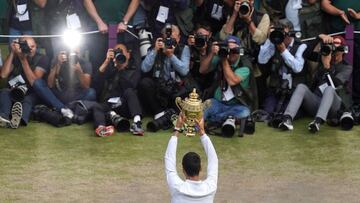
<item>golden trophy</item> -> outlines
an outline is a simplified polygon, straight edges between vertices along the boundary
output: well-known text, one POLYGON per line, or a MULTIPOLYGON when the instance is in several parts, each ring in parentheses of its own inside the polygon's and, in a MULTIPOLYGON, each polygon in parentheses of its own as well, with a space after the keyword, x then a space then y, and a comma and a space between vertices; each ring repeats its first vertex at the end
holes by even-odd
POLYGON ((200 120, 201 119, 203 115, 203 111, 210 106, 211 103, 209 99, 204 102, 203 103, 201 99, 199 99, 199 95, 197 93, 195 88, 192 90, 194 91, 189 94, 189 98, 185 98, 185 100, 183 100, 179 97, 176 98, 175 102, 177 106, 184 114, 186 118, 186 123, 187 127, 185 135, 188 136, 195 136, 196 132, 195 131, 195 121, 196 119, 200 120))

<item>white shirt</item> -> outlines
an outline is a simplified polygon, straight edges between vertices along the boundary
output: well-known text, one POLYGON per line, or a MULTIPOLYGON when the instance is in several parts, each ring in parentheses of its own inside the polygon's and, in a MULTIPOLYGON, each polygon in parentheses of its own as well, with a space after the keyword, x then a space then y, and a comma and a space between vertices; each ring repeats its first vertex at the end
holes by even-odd
POLYGON ((285 10, 286 18, 290 21, 292 22, 295 31, 301 31, 301 29, 299 17, 299 9, 303 8, 302 7, 301 2, 302 4, 302 0, 289 0, 286 6, 285 10))
MULTIPOLYGON (((287 48, 281 55, 284 60, 285 64, 289 66, 295 74, 301 72, 304 66, 305 61, 303 57, 303 54, 307 47, 307 45, 305 44, 301 44, 298 49, 294 57, 289 51, 294 44, 294 40, 293 38, 290 44, 287 48)), ((270 59, 274 56, 275 52, 275 46, 268 38, 265 43, 261 45, 259 54, 258 58, 258 62, 261 64, 265 64, 269 62, 270 59)))
POLYGON ((210 139, 207 135, 204 135, 200 138, 208 160, 207 174, 207 178, 203 181, 195 181, 189 180, 183 181, 178 175, 176 168, 176 156, 177 142, 178 138, 176 136, 172 136, 169 141, 167 149, 165 155, 165 169, 167 181, 171 195, 171 203, 188 203, 192 202, 211 203, 214 201, 215 194, 217 189, 218 171, 218 160, 216 152, 212 143, 210 139))

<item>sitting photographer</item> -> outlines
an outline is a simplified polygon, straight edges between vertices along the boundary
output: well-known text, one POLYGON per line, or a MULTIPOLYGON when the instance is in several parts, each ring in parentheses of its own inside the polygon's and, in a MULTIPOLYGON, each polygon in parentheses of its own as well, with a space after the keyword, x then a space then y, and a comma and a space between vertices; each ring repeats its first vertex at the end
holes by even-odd
POLYGON ((214 97, 211 101, 211 105, 204 113, 204 117, 206 121, 217 124, 225 122, 223 125, 223 135, 232 137, 235 132, 235 121, 238 121, 249 116, 254 104, 253 95, 254 97, 254 88, 252 85, 254 82, 253 74, 250 69, 242 64, 240 53, 240 39, 234 36, 228 36, 223 43, 213 42, 211 53, 201 62, 200 73, 205 74, 213 70, 218 70, 217 78, 218 86, 215 92, 214 97), (228 127, 228 123, 232 123, 229 130, 224 130, 228 127))
MULTIPOLYGON (((176 26, 167 24, 165 28, 162 31, 163 37, 156 40, 154 49, 149 52, 142 63, 141 68, 142 72, 149 73, 149 76, 142 79, 139 84, 139 96, 142 102, 147 102, 142 106, 146 106, 152 115, 154 115, 154 122, 162 117, 168 118, 166 122, 170 119, 169 113, 174 113, 168 109, 175 106, 175 98, 178 96, 185 96, 189 91, 185 89, 183 79, 189 73, 190 53, 189 47, 185 45, 179 44, 180 40, 180 29, 176 26)), ((159 129, 151 128, 148 123, 147 129, 151 131, 155 131, 159 129)))
POLYGON ((297 86, 284 113, 283 122, 280 123, 279 128, 286 130, 293 130, 292 119, 293 121, 301 106, 306 113, 316 117, 313 121, 309 123, 308 130, 313 133, 319 131, 321 124, 325 122, 329 118, 337 117, 337 113, 341 108, 342 100, 336 91, 342 87, 344 87, 349 80, 352 72, 352 66, 348 65, 343 59, 346 48, 345 40, 340 36, 336 36, 331 41, 327 40, 329 43, 322 45, 320 53, 321 53, 321 64, 318 69, 314 79, 312 87, 309 89, 306 85, 302 84, 297 85, 297 86))
POLYGON ((210 26, 205 23, 201 23, 203 24, 198 24, 193 34, 188 36, 188 45, 190 48, 191 57, 190 60, 190 71, 188 77, 189 80, 193 83, 195 88, 199 91, 198 93, 200 94, 202 99, 205 100, 213 96, 209 92, 213 84, 214 76, 215 71, 212 72, 205 75, 199 72, 201 60, 203 60, 211 50, 212 38, 212 34, 210 26))
POLYGON ((76 100, 81 100, 96 101, 96 94, 94 89, 90 88, 92 69, 91 64, 80 56, 79 49, 78 49, 74 51, 61 51, 59 52, 51 69, 47 81, 49 86, 57 98, 62 102, 66 104, 76 100))
POLYGON ((286 19, 280 19, 270 30, 269 38, 260 48, 260 52, 258 58, 262 74, 259 80, 257 80, 261 96, 264 100, 261 107, 268 113, 275 113, 275 116, 282 113, 291 95, 292 90, 300 83, 306 83, 306 69, 304 69, 304 65, 305 61, 303 55, 308 45, 302 43, 295 35, 297 34, 293 29, 292 23, 286 19), (267 80, 269 76, 269 83, 267 86, 267 80))
POLYGON ((18 128, 21 123, 27 126, 33 105, 39 103, 40 99, 33 88, 36 88, 37 84, 42 81, 42 77, 48 72, 48 68, 49 62, 47 57, 36 52, 36 44, 33 38, 25 36, 12 42, 10 53, 4 62, 3 66, 0 70, 0 75, 1 79, 8 79, 9 88, 2 89, 0 93, 0 126, 5 127, 18 128))
POLYGON ((116 113, 127 118, 133 118, 133 123, 130 130, 134 135, 143 135, 144 131, 141 125, 141 120, 142 112, 140 103, 137 94, 136 87, 141 75, 140 71, 126 46, 122 44, 117 44, 114 48, 108 50, 106 59, 99 68, 99 72, 97 76, 102 78, 101 81, 106 81, 104 82, 100 98, 100 102, 104 103, 104 108, 107 113, 112 110, 116 113))

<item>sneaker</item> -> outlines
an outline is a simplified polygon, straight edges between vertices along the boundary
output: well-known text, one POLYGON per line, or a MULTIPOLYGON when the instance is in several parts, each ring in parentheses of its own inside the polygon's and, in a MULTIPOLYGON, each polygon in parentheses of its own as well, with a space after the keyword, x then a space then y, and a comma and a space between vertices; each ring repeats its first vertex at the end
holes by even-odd
POLYGON ((64 117, 65 117, 70 119, 71 121, 74 116, 74 114, 72 110, 68 108, 63 108, 62 107, 61 112, 64 117))
POLYGON ((11 111, 11 115, 10 126, 11 128, 16 129, 19 127, 21 120, 23 112, 23 108, 21 103, 19 102, 15 102, 12 107, 11 111))
POLYGON ((144 131, 141 126, 142 123, 140 122, 142 121, 138 121, 138 122, 132 124, 131 128, 130 129, 130 133, 131 131, 133 135, 143 136, 144 135, 144 131))
POLYGON ((10 127, 10 121, 0 116, 0 127, 5 127, 6 128, 10 127))
POLYGON ((283 121, 279 124, 278 128, 285 131, 292 130, 293 130, 293 126, 291 118, 287 117, 285 117, 283 121))
POLYGON ((320 127, 320 123, 315 121, 316 120, 312 121, 313 122, 309 123, 308 128, 309 131, 313 133, 315 133, 319 131, 320 127))
POLYGON ((113 126, 105 126, 101 125, 97 127, 95 131, 96 135, 98 135, 100 137, 104 137, 111 136, 114 132, 115 131, 113 126))

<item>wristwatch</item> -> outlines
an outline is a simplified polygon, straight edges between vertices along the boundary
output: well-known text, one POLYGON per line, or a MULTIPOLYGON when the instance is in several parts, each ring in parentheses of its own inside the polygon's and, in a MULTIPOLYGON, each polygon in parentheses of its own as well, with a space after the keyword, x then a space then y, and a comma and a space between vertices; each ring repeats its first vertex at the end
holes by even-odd
POLYGON ((127 26, 128 25, 128 21, 122 20, 121 22, 125 25, 127 26))
POLYGON ((174 127, 173 132, 177 132, 182 133, 184 131, 180 128, 176 127, 174 127))

